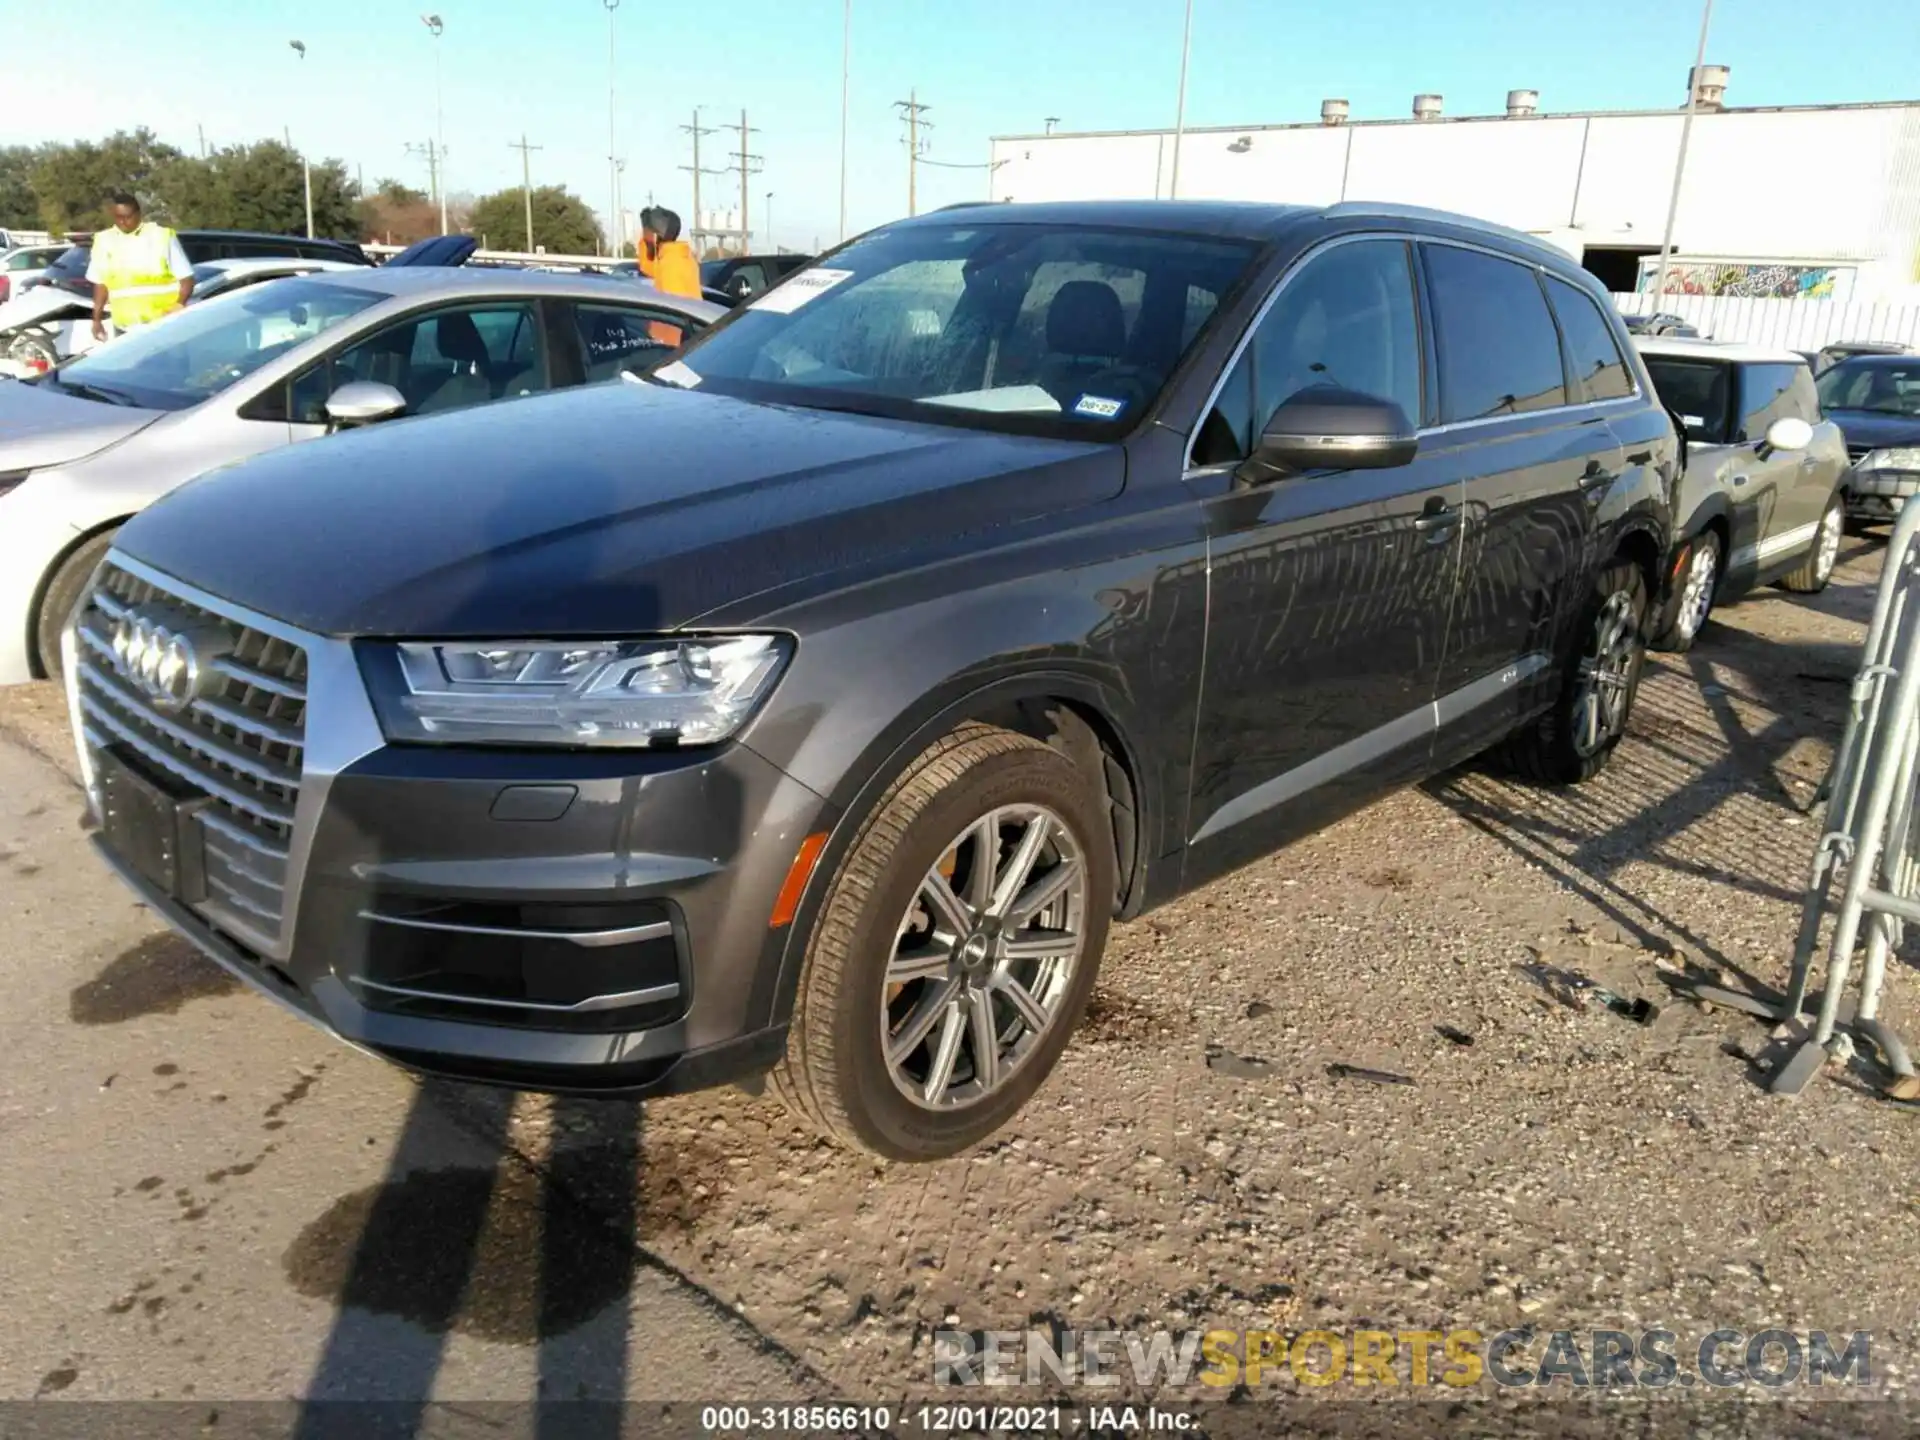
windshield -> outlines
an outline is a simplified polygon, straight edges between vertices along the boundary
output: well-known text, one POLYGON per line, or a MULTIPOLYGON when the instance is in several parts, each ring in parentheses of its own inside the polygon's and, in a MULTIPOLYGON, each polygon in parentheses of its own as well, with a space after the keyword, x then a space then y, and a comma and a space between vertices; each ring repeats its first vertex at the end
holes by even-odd
POLYGON ((1909 363, 1843 361, 1825 372, 1818 378, 1818 392, 1823 409, 1862 411, 1920 418, 1920 360, 1909 363))
POLYGON ((783 282, 653 373, 658 381, 802 406, 936 420, 959 420, 1027 433, 1082 434, 1128 424, 1149 408, 1224 296, 1248 269, 1256 252, 1250 243, 1092 227, 959 224, 905 226, 871 235, 783 282))
POLYGON ((133 331, 60 367, 45 382, 94 398, 155 409, 176 410, 199 404, 296 346, 384 299, 382 295, 301 277, 251 286, 189 307, 151 325, 133 331))

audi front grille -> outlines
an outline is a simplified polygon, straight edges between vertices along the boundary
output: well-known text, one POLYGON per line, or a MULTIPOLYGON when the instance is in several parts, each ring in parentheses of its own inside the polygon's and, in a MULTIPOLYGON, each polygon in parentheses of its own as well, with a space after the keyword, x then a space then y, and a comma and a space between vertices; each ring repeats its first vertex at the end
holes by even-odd
POLYGON ((107 563, 77 617, 75 693, 84 742, 92 751, 108 751, 207 801, 193 812, 204 842, 205 897, 192 903, 205 919, 258 952, 277 953, 281 936, 289 851, 303 763, 307 660, 304 649, 107 563), (208 661, 211 671, 185 706, 166 706, 116 655, 115 630, 148 611, 219 631, 227 643, 208 661))

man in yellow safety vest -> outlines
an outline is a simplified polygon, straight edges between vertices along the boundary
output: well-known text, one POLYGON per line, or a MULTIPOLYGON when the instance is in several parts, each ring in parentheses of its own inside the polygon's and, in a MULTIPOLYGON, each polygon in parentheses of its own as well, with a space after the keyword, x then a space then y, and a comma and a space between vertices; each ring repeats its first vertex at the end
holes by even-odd
POLYGON ((85 278, 93 285, 92 333, 96 340, 106 340, 104 318, 110 304, 114 325, 123 330, 159 319, 186 303, 194 287, 191 265, 174 231, 157 223, 143 222, 140 204, 132 194, 121 192, 112 196, 113 227, 95 234, 85 278))

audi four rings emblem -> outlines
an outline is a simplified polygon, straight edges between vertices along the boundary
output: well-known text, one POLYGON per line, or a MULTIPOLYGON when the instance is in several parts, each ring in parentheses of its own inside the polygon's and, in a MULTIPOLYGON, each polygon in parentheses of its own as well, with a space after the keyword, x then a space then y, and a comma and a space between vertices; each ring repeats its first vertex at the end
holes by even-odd
POLYGON ((116 621, 110 642, 117 670, 160 710, 170 712, 183 711, 218 682, 212 662, 232 648, 232 637, 220 627, 196 623, 192 617, 158 609, 128 609, 116 621))

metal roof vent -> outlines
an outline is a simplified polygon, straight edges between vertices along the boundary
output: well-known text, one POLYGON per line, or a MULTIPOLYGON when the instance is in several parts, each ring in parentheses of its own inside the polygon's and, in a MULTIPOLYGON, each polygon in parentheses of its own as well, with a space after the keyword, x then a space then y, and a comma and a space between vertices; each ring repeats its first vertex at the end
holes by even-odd
POLYGON ((1724 105, 1725 93, 1730 75, 1729 67, 1722 65, 1706 65, 1699 69, 1697 83, 1693 72, 1690 68, 1689 80, 1690 88, 1695 88, 1695 105, 1700 110, 1720 110, 1724 105))
POLYGON ((1424 93, 1415 95, 1413 102, 1413 117, 1419 120, 1429 120, 1441 117, 1443 97, 1439 94, 1424 93))
POLYGON ((1337 126, 1347 123, 1350 108, 1347 99, 1330 98, 1323 100, 1320 111, 1322 125, 1337 126))
POLYGON ((1538 113, 1539 93, 1534 89, 1515 89, 1508 92, 1506 102, 1506 113, 1510 118, 1532 116, 1538 113))

